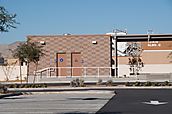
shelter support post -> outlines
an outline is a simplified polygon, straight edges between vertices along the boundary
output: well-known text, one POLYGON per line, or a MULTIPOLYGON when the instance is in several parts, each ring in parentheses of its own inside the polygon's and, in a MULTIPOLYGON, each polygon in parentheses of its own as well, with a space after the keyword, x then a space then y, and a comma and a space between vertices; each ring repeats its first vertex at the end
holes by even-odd
POLYGON ((114 74, 115 72, 115 77, 118 77, 118 69, 117 56, 118 56, 117 53, 117 40, 115 35, 114 37, 114 56, 115 60, 114 63, 115 67, 115 71, 114 74))

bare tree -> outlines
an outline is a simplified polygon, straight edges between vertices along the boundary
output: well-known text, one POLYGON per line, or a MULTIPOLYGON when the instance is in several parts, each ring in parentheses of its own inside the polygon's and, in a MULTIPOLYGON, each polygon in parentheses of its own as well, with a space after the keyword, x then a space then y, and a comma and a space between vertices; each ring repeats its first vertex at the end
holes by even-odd
POLYGON ((133 74, 137 73, 142 69, 140 68, 144 67, 144 64, 141 58, 140 57, 141 53, 140 46, 139 45, 141 44, 134 42, 129 42, 126 44, 127 48, 125 51, 125 53, 129 56, 133 56, 130 58, 128 58, 129 62, 128 60, 128 65, 130 65, 130 71, 134 72, 133 73, 133 74))
POLYGON ((133 56, 132 58, 128 58, 129 60, 128 64, 130 65, 130 70, 131 72, 132 70, 133 74, 137 73, 142 69, 140 68, 144 67, 144 63, 143 62, 140 58, 141 57, 135 57, 133 56))
POLYGON ((140 43, 134 42, 127 42, 126 45, 127 48, 126 49, 124 52, 125 53, 129 56, 140 56, 141 53, 139 52, 141 52, 140 47, 140 43))
POLYGON ((14 69, 15 69, 15 65, 17 62, 18 61, 14 62, 16 63, 8 64, 9 63, 2 65, 2 69, 4 73, 5 77, 4 81, 5 79, 5 81, 9 81, 9 80, 11 77, 11 75, 14 69))

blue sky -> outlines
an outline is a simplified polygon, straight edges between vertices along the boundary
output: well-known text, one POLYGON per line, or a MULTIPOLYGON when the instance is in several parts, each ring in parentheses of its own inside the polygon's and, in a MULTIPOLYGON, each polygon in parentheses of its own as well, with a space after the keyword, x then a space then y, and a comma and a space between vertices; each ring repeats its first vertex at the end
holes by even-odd
POLYGON ((10 29, 8 33, 0 33, 0 44, 9 44, 16 41, 26 41, 26 35, 36 35, 45 34, 62 35, 63 33, 78 34, 104 34, 114 27, 120 29, 124 30, 126 27, 128 30, 128 34, 146 34, 148 29, 153 29, 157 33, 172 33, 172 0, 0 0, 0 5, 5 7, 12 14, 16 13, 18 15, 16 19, 22 25, 17 25, 17 29, 10 29))

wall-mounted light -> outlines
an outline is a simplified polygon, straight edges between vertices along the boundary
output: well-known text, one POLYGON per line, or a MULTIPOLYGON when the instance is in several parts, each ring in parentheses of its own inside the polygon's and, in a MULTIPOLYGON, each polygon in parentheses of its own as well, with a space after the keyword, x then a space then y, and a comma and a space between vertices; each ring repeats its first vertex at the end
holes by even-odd
POLYGON ((44 45, 45 45, 45 42, 44 41, 40 41, 41 44, 44 45))
POLYGON ((92 41, 93 44, 97 44, 97 41, 92 41))

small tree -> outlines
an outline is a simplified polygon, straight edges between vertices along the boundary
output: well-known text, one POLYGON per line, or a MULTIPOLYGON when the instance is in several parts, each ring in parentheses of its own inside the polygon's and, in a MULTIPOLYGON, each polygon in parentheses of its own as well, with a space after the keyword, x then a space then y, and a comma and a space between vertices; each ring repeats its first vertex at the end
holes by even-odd
POLYGON ((26 48, 24 44, 20 43, 17 47, 16 49, 12 50, 10 49, 12 53, 13 57, 20 59, 19 60, 20 70, 20 74, 21 86, 22 84, 22 78, 21 67, 21 63, 25 61, 26 55, 25 57, 24 49, 26 48))
POLYGON ((132 73, 134 74, 140 71, 143 66, 144 68, 144 64, 140 57, 139 57, 141 53, 140 52, 140 48, 138 43, 134 42, 131 42, 126 44, 127 48, 125 53, 130 56, 132 56, 132 58, 128 58, 129 62, 128 60, 128 64, 130 65, 130 71, 134 72, 132 73))
MULTIPOLYGON (((26 43, 21 44, 16 48, 18 49, 12 50, 12 52, 14 57, 18 57, 19 59, 19 61, 20 63, 25 61, 25 59, 27 59, 27 63, 32 62, 34 62, 35 66, 36 66, 35 71, 33 83, 34 85, 36 74, 36 73, 38 65, 38 61, 39 61, 41 57, 45 55, 44 51, 46 50, 42 49, 44 47, 38 44, 40 43, 36 42, 31 42, 31 39, 29 38, 26 43)), ((22 78, 21 75, 21 63, 20 66, 20 78, 22 78)), ((21 81, 21 86, 22 84, 22 79, 21 81)))
POLYGON ((18 14, 9 14, 9 12, 2 6, 0 6, 0 31, 3 32, 8 32, 8 29, 13 28, 17 28, 17 27, 13 25, 15 24, 21 24, 15 20, 15 19, 17 15, 18 14))
POLYGON ((134 75, 136 71, 136 73, 140 71, 143 66, 144 68, 144 64, 140 58, 141 57, 136 58, 138 57, 131 57, 133 58, 128 58, 129 60, 129 62, 128 62, 130 66, 130 71, 134 72, 133 73, 134 75), (135 68, 136 68, 136 69, 135 70, 135 68))
POLYGON ((25 56, 27 59, 28 66, 27 69, 29 67, 29 63, 32 62, 34 62, 35 66, 36 66, 34 76, 33 84, 34 84, 36 76, 36 73, 38 65, 38 61, 39 61, 41 57, 45 55, 44 51, 45 52, 46 51, 42 48, 44 47, 38 44, 40 43, 36 42, 31 42, 31 40, 29 37, 27 41, 24 45, 25 49, 24 50, 25 56))

